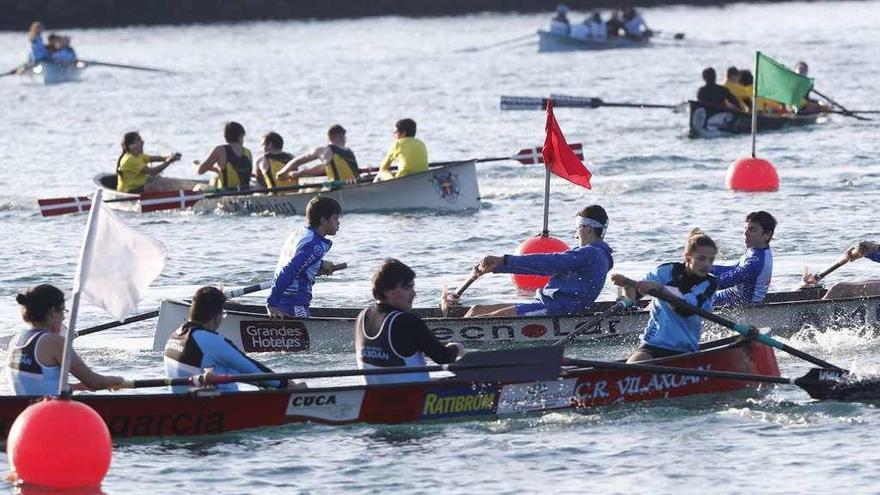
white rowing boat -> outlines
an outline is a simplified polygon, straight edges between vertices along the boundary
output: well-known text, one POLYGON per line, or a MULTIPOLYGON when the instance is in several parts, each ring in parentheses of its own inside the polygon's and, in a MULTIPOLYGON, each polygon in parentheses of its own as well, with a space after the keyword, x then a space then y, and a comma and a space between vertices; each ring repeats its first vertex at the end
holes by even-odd
MULTIPOLYGON (((302 319, 270 320, 263 306, 227 304, 227 314, 218 331, 245 352, 338 352, 352 349, 354 321, 360 308, 312 308, 312 318, 302 319)), ((739 321, 758 322, 773 329, 774 333, 789 334, 808 326, 822 329, 834 324, 873 326, 880 322, 880 296, 866 299, 820 300, 820 289, 770 294, 765 304, 740 307, 720 308, 717 312, 739 321)), ((469 347, 521 344, 545 345, 571 334, 580 325, 590 320, 595 314, 556 317, 540 316, 461 319, 464 308, 454 308, 453 314, 442 318, 438 309, 415 309, 415 313, 423 317, 427 325, 440 340, 463 342, 469 347)), ((637 308, 606 319, 575 338, 579 343, 605 337, 640 334, 646 326, 648 313, 645 309, 637 308)), ((190 304, 181 300, 162 300, 153 345, 154 350, 162 350, 170 334, 185 321, 190 304)), ((593 308, 597 313, 606 310, 612 303, 600 302, 593 308)))
MULTIPOLYGON (((447 211, 468 211, 480 209, 480 200, 474 160, 434 167, 425 172, 376 183, 368 182, 352 184, 342 184, 336 187, 323 187, 319 184, 314 188, 288 193, 235 195, 201 199, 193 207, 196 212, 221 211, 235 213, 270 213, 290 215, 302 215, 309 200, 318 195, 333 197, 341 204, 344 212, 390 212, 421 209, 447 211)), ((142 206, 137 194, 122 193, 115 190, 116 176, 112 174, 100 174, 94 178, 96 184, 104 189, 105 202, 114 208, 140 211, 142 206)), ((206 182, 183 179, 163 178, 164 183, 157 190, 189 190, 198 185, 206 186, 206 182)), ((176 198, 163 198, 150 201, 179 202, 176 198)))
POLYGON ((639 40, 624 38, 588 39, 583 39, 542 30, 539 30, 539 52, 582 51, 603 50, 621 48, 637 48, 649 46, 651 43, 649 39, 639 40))

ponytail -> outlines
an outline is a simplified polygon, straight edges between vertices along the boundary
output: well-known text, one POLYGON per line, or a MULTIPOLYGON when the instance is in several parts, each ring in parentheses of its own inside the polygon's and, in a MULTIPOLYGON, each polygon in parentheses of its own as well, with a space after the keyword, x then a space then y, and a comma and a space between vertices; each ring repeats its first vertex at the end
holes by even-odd
POLYGON ((44 321, 52 308, 64 309, 64 295, 62 291, 50 284, 41 284, 23 293, 19 293, 16 297, 16 301, 22 306, 22 316, 25 321, 32 323, 44 321))

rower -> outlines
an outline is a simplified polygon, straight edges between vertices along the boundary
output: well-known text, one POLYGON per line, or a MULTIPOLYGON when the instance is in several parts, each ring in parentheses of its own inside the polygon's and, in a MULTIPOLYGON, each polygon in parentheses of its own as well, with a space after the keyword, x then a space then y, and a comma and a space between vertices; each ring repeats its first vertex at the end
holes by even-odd
POLYGON ((623 23, 621 20, 621 13, 619 9, 613 9, 610 19, 606 22, 607 36, 609 38, 616 38, 620 37, 623 30, 623 23))
POLYGON ((768 291, 771 280, 773 263, 771 250, 769 244, 774 234, 777 223, 774 217, 766 211, 750 212, 746 217, 743 234, 743 238, 746 250, 736 265, 729 266, 721 265, 713 265, 711 272, 717 278, 718 290, 713 297, 713 305, 737 305, 762 303, 768 291))
POLYGON ((181 154, 176 152, 164 156, 144 154, 143 148, 144 143, 139 133, 134 131, 125 133, 121 144, 122 151, 117 161, 116 172, 117 177, 116 186, 117 191, 127 193, 138 194, 144 192, 153 183, 155 178, 170 165, 181 158, 181 154), (155 162, 163 162, 155 166, 148 165, 155 162))
MULTIPOLYGON (((29 328, 17 334, 9 344, 6 373, 11 387, 16 395, 29 395, 34 396, 57 395, 59 390, 61 367, 67 336, 60 334, 64 330, 65 306, 64 296, 61 290, 49 284, 42 284, 17 295, 16 301, 22 306, 21 311, 23 320, 29 324, 29 328)), ((94 390, 115 388, 125 380, 121 377, 101 375, 91 370, 71 348, 73 353, 70 371, 81 383, 73 385, 73 390, 94 390)))
POLYGON ((272 288, 266 303, 268 314, 274 318, 294 317, 299 318, 306 318, 310 317, 309 308, 312 297, 312 287, 317 275, 332 274, 336 265, 322 259, 332 246, 332 242, 326 237, 334 235, 338 232, 342 210, 338 202, 332 198, 324 196, 318 196, 311 199, 306 208, 307 225, 290 234, 282 246, 275 269, 272 288))
POLYGON ((608 35, 606 23, 602 19, 600 12, 594 11, 588 19, 584 21, 588 26, 590 38, 596 40, 603 40, 607 39, 608 35))
POLYGON ((262 137, 261 144, 264 154, 256 161, 254 174, 258 183, 267 188, 272 188, 296 185, 299 181, 285 178, 279 178, 279 173, 292 158, 291 154, 283 151, 284 141, 282 137, 276 132, 270 132, 262 137))
POLYGON ((250 150, 243 146, 245 130, 241 124, 233 121, 225 124, 224 131, 225 145, 217 145, 203 162, 194 162, 198 165, 197 172, 200 176, 210 171, 219 174, 212 181, 218 189, 249 189, 252 172, 252 156, 250 150))
MULTIPOLYGON (((222 291, 214 287, 207 286, 198 289, 193 297, 187 321, 169 337, 164 350, 164 361, 166 376, 170 378, 186 378, 207 373, 224 374, 270 373, 272 370, 241 352, 232 342, 216 333, 225 315, 224 306, 226 298, 222 291)), ((277 380, 255 383, 255 385, 268 388, 285 388, 289 385, 284 381, 277 380)), ((238 386, 234 383, 216 385, 218 390, 230 392, 238 391, 238 386)), ((187 385, 172 386, 172 391, 176 393, 185 393, 188 389, 187 385)))
POLYGON ((77 60, 77 56, 70 44, 70 36, 50 34, 48 38, 50 46, 49 47, 51 54, 51 60, 57 64, 66 65, 70 65, 75 64, 77 60))
MULTIPOLYGON (((643 281, 635 282, 635 288, 629 285, 634 282, 621 274, 613 274, 611 278, 613 283, 624 288, 627 297, 634 300, 652 290, 664 291, 706 311, 712 311, 712 296, 718 284, 710 272, 717 250, 715 242, 698 229, 692 229, 686 242, 685 262, 665 263, 648 273, 643 281)), ((651 304, 649 321, 641 338, 641 344, 629 357, 627 362, 631 363, 698 351, 702 320, 701 316, 684 309, 677 309, 656 297, 651 304)))
POLYGON ((426 146, 422 141, 416 138, 416 121, 406 118, 396 122, 394 133, 395 141, 382 163, 376 176, 374 182, 395 178, 399 178, 416 173, 428 171, 428 155, 426 146), (391 173, 391 166, 394 161, 398 162, 398 169, 395 175, 391 173))
POLYGON ((647 26, 641 14, 634 7, 628 7, 624 10, 623 19, 623 29, 627 38, 638 40, 648 39, 653 33, 647 26))
MULTIPOLYGON (((825 112, 829 112, 831 109, 830 105, 821 103, 820 101, 809 97, 809 91, 804 97, 801 105, 797 113, 802 114, 812 114, 825 112)), ((799 61, 795 66, 795 72, 801 76, 808 77, 808 71, 809 69, 807 63, 803 61, 799 61)))
POLYGON ((30 46, 29 60, 28 63, 34 65, 42 61, 49 60, 50 58, 50 54, 48 49, 43 40, 42 36, 43 26, 41 22, 36 21, 31 24, 28 33, 28 39, 30 46))
POLYGON ((301 177, 310 177, 326 175, 329 181, 335 181, 356 182, 360 173, 355 155, 346 145, 346 129, 337 124, 330 127, 327 132, 328 145, 317 147, 312 151, 287 162, 286 166, 279 171, 279 176, 295 180, 301 177), (316 160, 320 162, 316 165, 303 170, 298 170, 299 166, 316 160))
MULTIPOLYGON (((837 283, 828 290, 823 297, 823 299, 853 298, 865 298, 880 295, 880 280, 874 279, 860 282, 845 282, 837 283)), ((862 240, 853 247, 849 248, 844 254, 850 262, 862 258, 866 258, 876 262, 880 263, 880 243, 866 240, 862 240)), ((809 284, 814 284, 818 283, 815 274, 808 274, 804 276, 804 281, 809 284)))
POLYGON ((738 107, 743 112, 750 112, 751 92, 740 81, 740 71, 734 66, 729 66, 726 72, 726 80, 722 86, 724 87, 737 98, 739 104, 738 107))
POLYGON ((570 35, 570 23, 567 17, 567 14, 569 10, 568 6, 564 4, 559 4, 556 8, 556 16, 551 20, 550 29, 551 33, 562 35, 570 35))
MULTIPOLYGON (((552 276, 545 287, 536 291, 534 300, 526 303, 510 304, 473 305, 464 317, 556 315, 586 314, 603 288, 607 274, 613 265, 612 250, 603 240, 608 226, 608 215, 600 205, 589 205, 578 213, 575 232, 575 237, 579 239, 579 246, 563 253, 492 256, 485 256, 474 269, 479 276, 488 273, 513 273, 552 276)), ((458 302, 453 293, 450 302, 458 302)))
MULTIPOLYGON (((372 279, 372 293, 375 301, 358 315, 355 327, 355 350, 358 369, 397 367, 418 367, 426 365, 426 355, 439 364, 451 363, 464 354, 464 346, 454 342, 443 344, 433 334, 421 318, 410 312, 416 292, 414 286, 415 272, 397 259, 386 259, 372 279)), ((365 376, 367 384, 417 382, 430 380, 427 371, 403 374, 371 375, 365 376)))
POLYGON ((716 73, 714 69, 710 67, 702 70, 702 75, 705 85, 698 90, 697 95, 697 100, 706 105, 717 108, 725 108, 735 110, 740 109, 740 102, 728 89, 716 83, 716 73))

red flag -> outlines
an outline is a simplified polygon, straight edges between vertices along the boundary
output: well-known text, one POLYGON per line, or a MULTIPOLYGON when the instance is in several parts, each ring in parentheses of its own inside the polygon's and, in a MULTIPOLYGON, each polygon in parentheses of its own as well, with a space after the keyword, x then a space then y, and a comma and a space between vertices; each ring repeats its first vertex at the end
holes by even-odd
POLYGON ((547 101, 546 139, 542 151, 543 159, 550 172, 575 184, 591 189, 590 179, 592 175, 567 143, 553 113, 552 99, 547 101))

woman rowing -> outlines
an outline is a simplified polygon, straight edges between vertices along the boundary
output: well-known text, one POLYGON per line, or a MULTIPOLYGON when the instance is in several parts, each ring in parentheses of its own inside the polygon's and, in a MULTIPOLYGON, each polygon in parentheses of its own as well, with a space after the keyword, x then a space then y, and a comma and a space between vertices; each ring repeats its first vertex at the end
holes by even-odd
MULTIPOLYGON (((355 330, 355 347, 358 369, 397 367, 418 367, 426 365, 425 355, 440 364, 451 363, 465 353, 462 344, 451 342, 444 345, 431 332, 421 318, 410 312, 416 292, 414 286, 415 272, 397 259, 387 259, 373 277, 372 292, 375 302, 361 312, 356 321, 355 330)), ((428 381, 429 377, 427 372, 365 376, 368 384, 428 381)))
MULTIPOLYGON (((716 280, 710 273, 717 251, 714 241, 698 229, 692 229, 686 243, 684 262, 665 263, 648 273, 644 280, 636 282, 620 274, 612 274, 612 283, 625 288, 627 297, 633 300, 652 291, 665 291, 695 306, 712 311, 712 298, 717 286, 716 280)), ((676 308, 664 301, 655 298, 652 302, 648 324, 641 338, 641 344, 627 361, 631 363, 698 351, 702 320, 700 316, 685 309, 676 308)))
MULTIPOLYGON (((588 311, 603 288, 607 274, 613 265, 612 250, 603 240, 608 227, 608 215, 600 205, 591 205, 578 212, 575 235, 579 240, 579 247, 561 253, 493 256, 485 256, 475 268, 476 275, 481 276, 487 273, 510 273, 552 276, 546 286, 536 292, 534 301, 516 304, 473 305, 464 317, 555 315, 583 314, 588 311)), ((457 297, 452 293, 450 302, 457 302, 457 297)))
MULTIPOLYGON (((16 395, 31 395, 38 396, 58 394, 61 376, 61 365, 67 338, 61 334, 65 313, 64 295, 60 289, 48 284, 42 284, 18 295, 16 299, 21 306, 22 318, 30 327, 16 335, 10 343, 7 356, 7 378, 16 395)), ((96 390, 113 388, 121 384, 124 379, 118 376, 105 376, 92 371, 71 348, 72 356, 70 372, 82 383, 74 385, 75 389, 96 390)))
POLYGON ((116 170, 117 178, 116 189, 121 192, 137 194, 141 193, 148 189, 161 189, 155 182, 159 175, 170 165, 181 158, 181 154, 176 152, 164 156, 158 155, 148 155, 144 153, 144 143, 138 132, 129 132, 124 135, 121 145, 122 150, 117 162, 116 170), (160 165, 152 166, 148 164, 161 161, 160 165))
MULTIPOLYGON (((880 295, 880 280, 873 279, 859 282, 842 282, 836 284, 829 289, 823 297, 823 299, 851 298, 859 297, 864 298, 880 295)), ((880 263, 880 243, 864 240, 862 240, 855 246, 848 249, 844 254, 845 258, 850 262, 862 258, 866 258, 876 262, 880 263)), ((815 274, 809 273, 804 276, 804 282, 811 285, 817 284, 819 280, 815 274)))
POLYGON ((210 172, 214 172, 218 175, 212 181, 218 189, 249 189, 251 177, 253 172, 252 157, 250 150, 243 146, 243 140, 246 133, 242 125, 233 121, 225 124, 224 131, 224 137, 226 144, 216 146, 203 162, 194 162, 198 167, 196 172, 200 175, 210 172))

